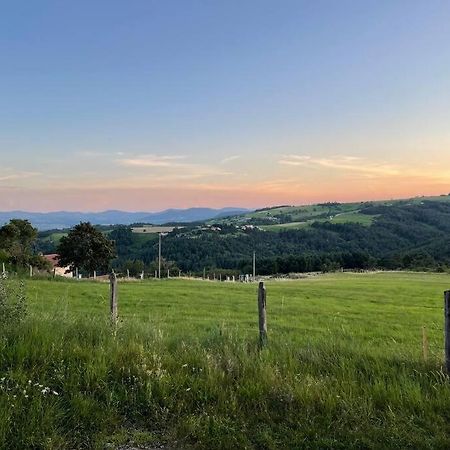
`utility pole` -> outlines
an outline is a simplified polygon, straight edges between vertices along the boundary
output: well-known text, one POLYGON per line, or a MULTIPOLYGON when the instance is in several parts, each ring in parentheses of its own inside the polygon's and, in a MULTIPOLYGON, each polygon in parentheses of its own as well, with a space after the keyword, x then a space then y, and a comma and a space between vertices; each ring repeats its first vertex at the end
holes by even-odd
POLYGON ((256 279, 256 253, 254 250, 253 255, 253 281, 257 280, 256 279))
POLYGON ((158 277, 160 280, 161 276, 161 233, 159 233, 159 249, 158 266, 158 277))

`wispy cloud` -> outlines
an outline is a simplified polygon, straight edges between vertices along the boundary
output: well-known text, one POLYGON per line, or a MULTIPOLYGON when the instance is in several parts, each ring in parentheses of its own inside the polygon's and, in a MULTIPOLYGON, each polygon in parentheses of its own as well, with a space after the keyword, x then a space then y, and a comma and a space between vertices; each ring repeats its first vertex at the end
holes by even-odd
POLYGON ((220 161, 220 164, 225 164, 236 160, 241 158, 241 156, 239 155, 232 155, 225 158, 220 161))
POLYGON ((114 156, 123 156, 125 152, 119 151, 113 152, 101 151, 83 150, 85 151, 80 151, 74 154, 77 156, 83 158, 102 158, 114 156))
POLYGON ((42 174, 37 172, 15 171, 11 169, 3 169, 3 170, 0 174, 0 181, 8 181, 24 179, 34 177, 42 174))
POLYGON ((342 171, 356 172, 363 175, 370 176, 394 176, 401 173, 400 169, 394 165, 381 162, 370 161, 366 159, 352 156, 338 156, 326 158, 319 158, 306 155, 289 154, 282 157, 278 162, 283 165, 307 167, 312 168, 323 168, 334 169, 342 171))
POLYGON ((220 167, 207 164, 202 164, 189 161, 187 156, 179 155, 162 155, 149 154, 128 158, 121 158, 114 160, 119 167, 139 169, 139 172, 133 174, 133 179, 136 183, 145 172, 144 168, 152 170, 152 176, 150 181, 147 177, 141 180, 144 185, 151 182, 154 186, 156 183, 166 183, 187 180, 213 179, 217 177, 229 176, 234 175, 229 171, 227 171, 220 167))
POLYGON ((180 166, 180 161, 185 159, 187 156, 175 155, 158 155, 151 154, 147 155, 141 155, 136 157, 128 158, 121 158, 116 160, 117 164, 124 167, 140 167, 144 168, 153 167, 176 167, 180 166))

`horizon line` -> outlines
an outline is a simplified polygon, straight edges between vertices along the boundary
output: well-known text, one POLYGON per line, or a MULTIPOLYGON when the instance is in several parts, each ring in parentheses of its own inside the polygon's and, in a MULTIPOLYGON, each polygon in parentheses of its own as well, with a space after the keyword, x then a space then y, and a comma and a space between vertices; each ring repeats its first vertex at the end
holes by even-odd
POLYGON ((18 209, 14 210, 0 210, 0 213, 14 213, 37 214, 55 214, 60 213, 83 214, 100 214, 110 212, 116 212, 134 214, 156 214, 165 212, 171 210, 175 210, 182 211, 192 209, 210 209, 217 210, 230 209, 254 211, 258 209, 288 206, 297 207, 317 205, 321 203, 331 203, 335 202, 345 204, 372 202, 398 201, 422 198, 437 198, 450 196, 450 192, 446 194, 428 195, 418 195, 407 197, 397 197, 374 199, 369 200, 363 199, 356 201, 348 201, 330 200, 314 202, 308 202, 296 204, 280 203, 271 205, 251 207, 231 206, 218 207, 206 206, 191 206, 183 208, 169 207, 165 209, 154 211, 135 210, 133 211, 122 209, 109 209, 94 211, 67 210, 41 211, 30 211, 18 209))

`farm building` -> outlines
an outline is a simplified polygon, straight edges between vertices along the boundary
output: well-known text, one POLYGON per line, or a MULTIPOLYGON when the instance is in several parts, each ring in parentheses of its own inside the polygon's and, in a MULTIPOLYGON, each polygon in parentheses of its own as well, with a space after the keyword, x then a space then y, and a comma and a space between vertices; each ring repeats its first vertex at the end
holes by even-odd
POLYGON ((58 266, 59 256, 58 254, 48 254, 42 256, 50 263, 55 274, 56 275, 64 277, 71 278, 73 277, 73 273, 69 271, 69 267, 60 267, 58 266))

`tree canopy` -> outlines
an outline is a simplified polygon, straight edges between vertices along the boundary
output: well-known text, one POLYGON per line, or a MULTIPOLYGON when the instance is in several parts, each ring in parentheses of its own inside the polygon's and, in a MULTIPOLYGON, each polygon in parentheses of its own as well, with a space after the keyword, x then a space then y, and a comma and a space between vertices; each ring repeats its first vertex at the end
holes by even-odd
POLYGON ((33 258, 33 245, 39 232, 34 228, 28 220, 12 219, 9 223, 0 228, 0 247, 2 256, 13 264, 19 266, 24 266, 30 263, 33 258))
POLYGON ((98 230, 88 222, 82 222, 70 231, 67 236, 62 237, 56 251, 59 255, 59 266, 64 267, 68 267, 71 272, 77 269, 90 273, 97 271, 107 270, 110 262, 115 255, 114 243, 106 237, 102 232, 98 230))

